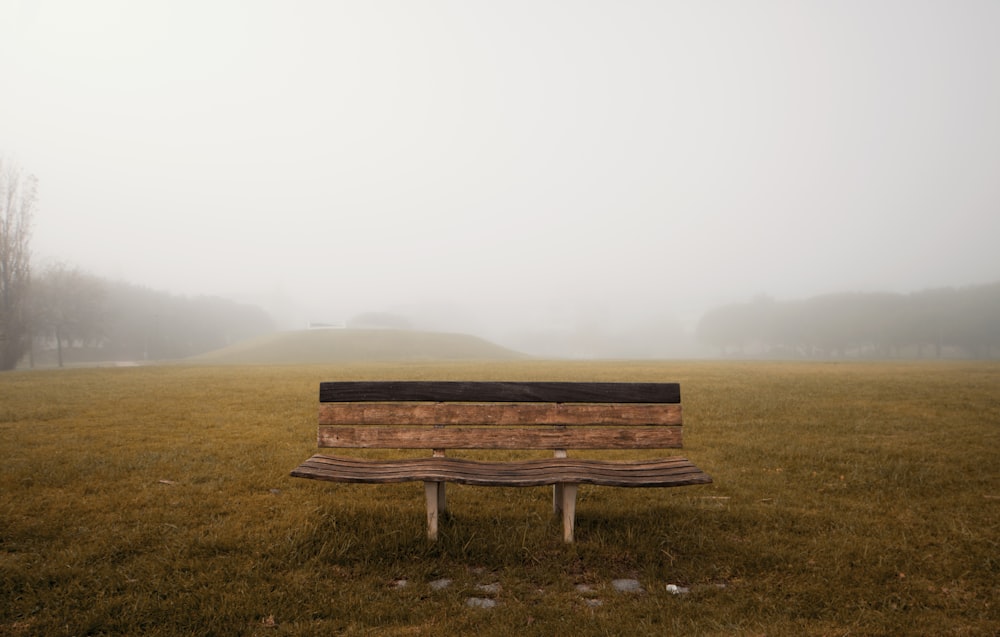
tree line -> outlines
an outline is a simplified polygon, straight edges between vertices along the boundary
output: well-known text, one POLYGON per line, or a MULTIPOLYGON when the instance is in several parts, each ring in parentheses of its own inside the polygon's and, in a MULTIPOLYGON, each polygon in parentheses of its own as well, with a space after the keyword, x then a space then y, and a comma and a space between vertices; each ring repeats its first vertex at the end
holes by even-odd
POLYGON ((183 358, 219 348, 234 342, 274 330, 272 319, 260 309, 215 297, 186 298, 122 282, 107 281, 64 265, 49 266, 40 273, 33 272, 30 245, 33 216, 37 202, 38 180, 16 164, 0 159, 0 370, 9 370, 24 362, 63 365, 68 360, 74 362, 162 360, 183 358))
POLYGON ((274 331, 273 321, 262 309, 217 297, 193 297, 179 296, 120 281, 109 281, 63 265, 46 268, 31 283, 30 348, 27 354, 30 364, 62 365, 66 362, 135 361, 181 359, 223 347, 241 340, 274 331))
POLYGON ((701 319, 695 332, 700 341, 715 348, 723 355, 790 357, 919 358, 1000 358, 1000 282, 991 284, 958 288, 931 289, 909 294, 877 293, 849 293, 824 295, 801 300, 779 301, 766 296, 710 310, 701 319))

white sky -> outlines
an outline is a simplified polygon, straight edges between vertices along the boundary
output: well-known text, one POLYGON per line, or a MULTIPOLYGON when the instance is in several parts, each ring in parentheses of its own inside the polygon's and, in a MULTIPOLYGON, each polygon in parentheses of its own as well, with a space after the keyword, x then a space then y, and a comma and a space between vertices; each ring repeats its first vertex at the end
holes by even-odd
POLYGON ((1000 279, 1000 7, 997 0, 443 1, 0 0, 0 153, 40 177, 41 195, 33 243, 37 257, 180 294, 215 294, 271 304, 283 297, 288 320, 342 320, 360 311, 401 309, 433 315, 436 303, 481 324, 565 320, 592 311, 609 320, 667 314, 690 319, 709 307, 765 293, 788 299, 835 291, 912 291, 934 286, 985 283, 1000 279))

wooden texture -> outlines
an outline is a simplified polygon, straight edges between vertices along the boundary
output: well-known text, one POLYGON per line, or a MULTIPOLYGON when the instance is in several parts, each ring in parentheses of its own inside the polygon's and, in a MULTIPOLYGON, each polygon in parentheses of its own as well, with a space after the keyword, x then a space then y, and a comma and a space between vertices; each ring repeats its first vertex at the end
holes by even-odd
POLYGON ((578 489, 578 485, 575 483, 562 484, 561 496, 562 502, 561 506, 564 534, 564 541, 568 543, 572 543, 574 539, 575 515, 576 498, 578 489))
POLYGON ((711 483, 711 478, 683 457, 620 462, 568 457, 565 450, 682 448, 682 414, 679 385, 675 383, 633 383, 354 381, 321 383, 318 440, 320 448, 427 449, 434 455, 427 457, 387 460, 363 459, 316 454, 292 471, 291 476, 335 482, 360 483, 424 482, 429 540, 437 539, 440 516, 446 507, 445 485, 449 482, 482 486, 523 487, 553 485, 553 510, 562 516, 565 542, 573 542, 577 488, 579 484, 627 487, 669 487, 711 483), (554 451, 554 458, 488 462, 446 456, 447 449, 542 449, 554 451))
POLYGON ((428 457, 393 460, 375 460, 328 456, 317 453, 291 472, 296 477, 347 483, 387 483, 413 481, 436 482, 452 482, 472 485, 522 487, 561 484, 586 484, 625 487, 668 487, 711 483, 711 478, 684 458, 676 457, 628 462, 617 462, 576 458, 555 458, 497 462, 485 462, 459 458, 442 458, 428 457))
POLYGON ((534 402, 630 403, 680 403, 680 389, 678 383, 618 383, 596 382, 467 382, 445 381, 340 381, 320 383, 320 402, 385 402, 408 401, 451 402, 534 402))
POLYGON ((588 425, 682 425, 682 409, 680 404, 520 403, 499 403, 411 402, 389 403, 346 402, 321 404, 319 410, 319 425, 588 425))
POLYGON ((459 449, 649 449, 682 447, 682 433, 680 426, 606 427, 509 427, 449 427, 445 428, 392 426, 380 427, 320 426, 318 430, 318 448, 459 449))
MULTIPOLYGON (((563 485, 559 484, 553 484, 553 513, 558 514, 562 513, 563 501, 563 485)), ((568 456, 567 450, 563 449, 554 449, 554 458, 567 458, 568 456)))
POLYGON ((438 525, 440 510, 440 493, 439 486, 444 483, 425 482, 425 492, 427 516, 428 539, 433 542, 436 541, 438 534, 438 525))

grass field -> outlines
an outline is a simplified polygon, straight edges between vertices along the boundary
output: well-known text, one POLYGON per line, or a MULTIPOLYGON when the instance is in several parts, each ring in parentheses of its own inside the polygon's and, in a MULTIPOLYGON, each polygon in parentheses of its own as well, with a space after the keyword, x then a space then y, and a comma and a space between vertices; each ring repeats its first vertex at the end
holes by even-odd
POLYGON ((511 361, 313 366, 173 366, 21 372, 0 374, 0 635, 990 635, 1000 634, 1000 363, 925 363, 564 363, 511 361), (315 451, 317 384, 326 379, 679 380, 685 408, 685 455, 714 477, 714 485, 658 490, 581 487, 575 545, 563 545, 547 489, 449 488, 450 512, 436 545, 426 543, 422 485, 339 485, 288 478, 288 471, 315 451), (637 579, 643 592, 618 593, 612 580, 637 579), (492 609, 469 606, 470 597, 496 601, 492 609), (674 595, 670 583, 690 591, 674 595))

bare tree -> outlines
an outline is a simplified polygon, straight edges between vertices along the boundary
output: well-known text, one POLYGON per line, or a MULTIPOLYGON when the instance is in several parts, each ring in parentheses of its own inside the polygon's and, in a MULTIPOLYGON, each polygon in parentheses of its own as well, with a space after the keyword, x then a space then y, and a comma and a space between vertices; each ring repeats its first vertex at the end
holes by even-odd
POLYGON ((31 272, 30 263, 30 239, 32 219, 37 193, 37 179, 32 175, 25 175, 19 166, 4 162, 0 158, 0 370, 9 370, 14 368, 30 347, 30 331, 28 309, 31 272))

